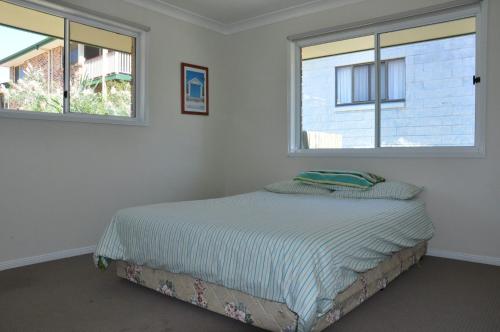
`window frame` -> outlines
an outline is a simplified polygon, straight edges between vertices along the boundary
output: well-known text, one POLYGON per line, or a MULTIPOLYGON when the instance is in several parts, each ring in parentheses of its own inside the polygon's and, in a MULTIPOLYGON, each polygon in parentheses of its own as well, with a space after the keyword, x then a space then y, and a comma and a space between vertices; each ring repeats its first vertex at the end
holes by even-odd
POLYGON ((302 34, 288 37, 289 43, 288 100, 289 123, 288 128, 288 157, 331 157, 335 156, 358 157, 388 157, 395 158, 418 157, 484 158, 486 154, 485 134, 487 74, 486 70, 487 12, 488 0, 469 1, 469 4, 445 8, 440 7, 425 9, 414 12, 404 13, 373 20, 335 27, 320 31, 302 34), (371 35, 375 37, 375 55, 376 71, 380 72, 380 60, 379 35, 384 33, 461 19, 469 17, 476 17, 476 71, 475 75, 481 77, 481 83, 475 85, 475 146, 415 147, 380 147, 380 108, 379 83, 376 79, 377 109, 375 116, 375 148, 305 149, 301 147, 301 101, 301 48, 315 45, 371 35))
POLYGON ((149 27, 106 15, 76 6, 62 5, 41 0, 2 0, 9 3, 35 10, 64 18, 64 87, 65 91, 63 113, 58 114, 8 109, 0 109, 0 118, 13 118, 78 122, 144 126, 149 125, 149 107, 147 97, 147 85, 146 74, 148 69, 149 45, 149 27), (135 38, 135 61, 132 65, 134 76, 131 117, 125 117, 105 115, 98 115, 79 113, 71 113, 69 107, 70 61, 70 46, 69 25, 70 21, 117 33, 135 38))
MULTIPOLYGON (((361 63, 357 63, 348 65, 335 66, 335 107, 340 107, 358 105, 362 105, 371 104, 375 102, 375 97, 377 96, 372 96, 371 83, 372 74, 371 71, 371 66, 376 64, 374 62, 365 62, 361 63), (369 88, 369 100, 365 101, 354 101, 354 89, 355 84, 354 79, 354 68, 360 66, 368 66, 369 66, 368 76, 369 88), (351 73, 351 96, 352 101, 349 103, 338 103, 338 68, 352 68, 351 73)), ((406 98, 391 99, 387 98, 381 98, 381 102, 386 103, 405 102, 406 98)), ((385 64, 388 62, 400 60, 405 60, 405 57, 399 57, 397 58, 393 58, 380 61, 380 65, 385 64)), ((385 75, 386 79, 385 83, 386 93, 388 96, 388 66, 386 64, 385 70, 385 75)), ((406 88, 405 90, 405 97, 406 95, 406 88)), ((406 61, 405 66, 406 68, 406 61)))

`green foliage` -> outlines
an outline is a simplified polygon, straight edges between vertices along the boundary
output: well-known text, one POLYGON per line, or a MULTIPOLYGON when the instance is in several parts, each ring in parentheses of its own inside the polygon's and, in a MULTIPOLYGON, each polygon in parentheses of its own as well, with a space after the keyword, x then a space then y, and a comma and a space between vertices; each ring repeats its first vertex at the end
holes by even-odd
MULTIPOLYGON (((106 85, 106 94, 102 94, 102 85, 100 79, 92 80, 86 77, 80 77, 76 76, 71 82, 70 97, 70 111, 74 113, 82 113, 96 115, 130 116, 131 106, 131 84, 127 82, 108 81, 106 85)), ((57 113, 63 113, 63 91, 61 86, 53 86, 49 89, 46 78, 41 70, 34 69, 31 65, 28 65, 24 78, 15 83, 10 82, 9 87, 4 86, 0 86, 0 89, 4 95, 5 100, 9 108, 36 112, 57 113)))
POLYGON ((81 77, 73 80, 70 93, 71 107, 71 112, 99 115, 126 116, 130 116, 131 94, 131 90, 130 83, 126 82, 106 82, 106 95, 100 92, 102 88, 100 80, 91 80, 86 77, 81 77))
POLYGON ((28 110, 36 112, 62 113, 63 107, 63 99, 62 90, 59 89, 58 93, 55 92, 51 94, 47 93, 48 87, 42 71, 33 69, 33 68, 30 64, 25 71, 25 77, 16 83, 10 83, 5 93, 5 101, 9 104, 9 108, 15 109, 28 110))

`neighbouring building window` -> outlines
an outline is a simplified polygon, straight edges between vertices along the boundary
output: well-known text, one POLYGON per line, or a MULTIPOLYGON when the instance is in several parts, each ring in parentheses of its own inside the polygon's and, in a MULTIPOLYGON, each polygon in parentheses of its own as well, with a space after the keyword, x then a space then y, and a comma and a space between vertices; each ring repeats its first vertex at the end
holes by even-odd
MULTIPOLYGON (((369 103, 375 101, 375 63, 366 63, 364 64, 358 64, 336 67, 336 106, 349 105, 359 103, 369 103)), ((381 61, 380 80, 381 84, 381 100, 384 102, 399 101, 404 101, 406 81, 405 76, 405 63, 404 59, 395 59, 391 60, 381 61)))
POLYGON ((144 57, 144 30, 124 27, 117 28, 111 23, 95 22, 96 26, 92 25, 93 19, 86 18, 80 23, 80 18, 52 9, 43 11, 43 1, 34 9, 0 0, 0 54, 0 90, 2 94, 2 104, 0 104, 0 115, 7 114, 11 116, 27 112, 40 114, 47 113, 59 114, 67 119, 88 120, 99 122, 125 123, 144 122, 145 118, 144 101, 144 61, 138 61, 138 57, 144 57))
POLYGON ((14 82, 17 83, 18 83, 18 81, 23 79, 25 75, 25 72, 22 66, 18 66, 14 67, 14 82))
POLYGON ((102 49, 92 46, 84 46, 84 55, 85 59, 90 59, 98 57, 102 55, 102 49))
POLYGON ((291 36, 294 64, 292 77, 291 124, 289 149, 291 154, 358 154, 376 155, 385 154, 430 155, 474 155, 484 153, 484 102, 484 91, 478 78, 484 72, 482 60, 484 48, 478 46, 481 41, 478 37, 484 20, 480 4, 435 14, 380 24, 324 35, 295 39, 291 36))
MULTIPOLYGON (((78 45, 77 45, 73 43, 73 44, 70 45, 70 52, 69 56, 70 60, 70 65, 74 65, 78 63, 79 59, 79 50, 78 45)), ((64 63, 64 54, 61 55, 63 56, 60 63, 64 63)))

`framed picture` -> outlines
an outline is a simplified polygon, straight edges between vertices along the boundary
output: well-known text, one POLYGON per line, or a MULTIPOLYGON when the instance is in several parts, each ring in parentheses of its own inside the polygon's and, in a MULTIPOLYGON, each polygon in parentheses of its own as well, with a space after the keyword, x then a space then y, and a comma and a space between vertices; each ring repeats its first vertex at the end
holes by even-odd
POLYGON ((181 113, 184 114, 205 115, 209 115, 209 79, 208 68, 196 65, 181 63, 181 113))

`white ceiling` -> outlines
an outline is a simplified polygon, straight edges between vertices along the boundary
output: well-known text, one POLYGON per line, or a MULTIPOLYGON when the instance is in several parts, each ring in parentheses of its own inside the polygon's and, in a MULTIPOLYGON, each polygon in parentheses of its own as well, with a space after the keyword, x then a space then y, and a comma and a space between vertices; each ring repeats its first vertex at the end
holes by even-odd
POLYGON ((288 19, 333 8, 338 7, 351 3, 365 1, 363 0, 123 0, 130 3, 186 21, 226 34, 238 32, 288 19))
POLYGON ((179 7, 197 14, 224 24, 232 24, 241 21, 245 21, 262 15, 267 13, 274 12, 309 3, 317 2, 317 0, 158 0, 161 2, 179 7))

